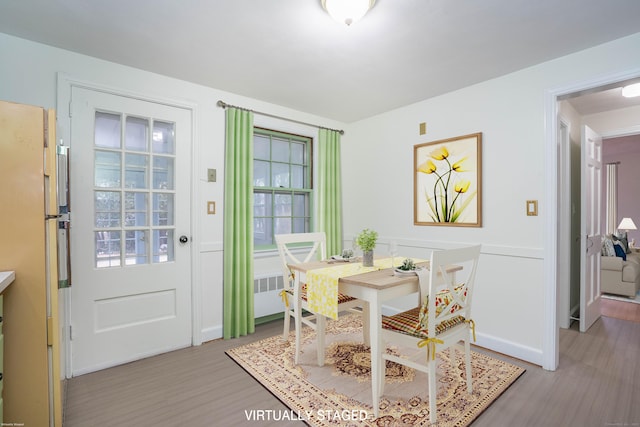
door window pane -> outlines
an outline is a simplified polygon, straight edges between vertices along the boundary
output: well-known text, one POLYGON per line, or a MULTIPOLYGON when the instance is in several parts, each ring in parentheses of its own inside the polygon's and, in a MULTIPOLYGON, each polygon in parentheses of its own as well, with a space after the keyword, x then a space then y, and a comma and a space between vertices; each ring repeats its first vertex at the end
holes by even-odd
POLYGON ((148 151, 148 128, 149 126, 148 119, 133 117, 126 117, 125 138, 125 146, 127 150, 142 151, 148 151))
POLYGON ((147 179, 148 175, 149 155, 133 154, 125 154, 125 187, 127 188, 148 189, 148 184, 147 179))
POLYGON ((96 187, 115 188, 120 187, 121 179, 121 160, 119 152, 111 152, 96 150, 95 153, 95 171, 94 184, 96 187))
POLYGON ((152 140, 153 153, 168 154, 175 154, 175 124, 161 121, 154 121, 152 140))
POLYGON ((175 260, 174 249, 174 230, 166 229, 160 230, 153 230, 154 251, 153 252, 153 262, 156 263, 171 262, 175 260))
POLYGON ((120 263, 121 245, 120 238, 121 234, 120 231, 99 231, 94 233, 95 237, 96 257, 96 267, 100 268, 107 267, 113 267, 120 266, 121 262, 120 263))
POLYGON ((153 193, 153 226, 169 226, 174 225, 174 195, 167 193, 153 193))
POLYGON ((146 192, 125 192, 125 227, 139 227, 148 225, 148 197, 146 192))
POLYGON ((148 263, 148 253, 147 249, 148 241, 147 232, 144 230, 132 230, 130 231, 126 231, 126 237, 125 246, 126 250, 125 261, 126 265, 135 265, 148 263))
POLYGON ((100 112, 96 112, 95 117, 94 143, 96 147, 101 147, 119 149, 121 146, 121 124, 120 122, 121 118, 119 114, 113 114, 100 112))
POLYGON ((170 157, 158 156, 154 156, 153 181, 153 188, 157 189, 174 190, 174 159, 170 157))
POLYGON ((95 218, 95 227, 100 228, 106 228, 121 227, 121 207, 120 192, 108 191, 95 191, 94 194, 95 218))
POLYGON ((96 117, 95 145, 102 148, 94 150, 94 184, 101 191, 94 191, 94 212, 96 267, 112 267, 174 261, 175 192, 175 136, 175 123, 131 116, 123 120, 120 115, 97 112, 96 117), (124 131, 124 144, 119 141, 124 131))

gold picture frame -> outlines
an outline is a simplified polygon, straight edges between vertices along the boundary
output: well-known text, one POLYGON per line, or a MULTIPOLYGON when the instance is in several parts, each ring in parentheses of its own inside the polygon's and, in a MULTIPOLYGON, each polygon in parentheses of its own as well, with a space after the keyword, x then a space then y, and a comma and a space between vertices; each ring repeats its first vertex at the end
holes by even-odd
POLYGON ((482 183, 481 162, 482 132, 414 145, 414 225, 482 227, 481 195, 482 183))

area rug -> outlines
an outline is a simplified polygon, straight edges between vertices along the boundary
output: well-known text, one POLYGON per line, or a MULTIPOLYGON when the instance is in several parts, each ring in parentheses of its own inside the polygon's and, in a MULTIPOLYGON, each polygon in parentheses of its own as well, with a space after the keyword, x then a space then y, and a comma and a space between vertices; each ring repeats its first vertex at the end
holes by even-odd
MULTIPOLYGON (((326 323, 326 359, 324 367, 318 367, 315 342, 315 332, 308 328, 303 329, 302 352, 298 366, 293 363, 295 344, 293 331, 286 342, 280 335, 228 350, 227 354, 290 409, 286 411, 263 410, 259 408, 245 408, 246 421, 261 421, 300 420, 311 426, 429 426, 428 384, 426 374, 391 362, 387 362, 386 383, 381 401, 379 418, 374 419, 371 403, 371 384, 369 347, 363 344, 361 317, 357 315, 348 315, 326 323)), ((473 394, 467 394, 462 353, 457 353, 456 370, 452 368, 447 351, 438 354, 437 426, 468 426, 519 377, 526 371, 522 368, 478 352, 472 352, 473 394)), ((392 348, 386 350, 403 356, 410 349, 392 348)))
POLYGON ((620 301, 633 303, 640 304, 640 292, 639 290, 634 299, 632 298, 619 295, 609 294, 605 293, 601 295, 602 298, 620 301))

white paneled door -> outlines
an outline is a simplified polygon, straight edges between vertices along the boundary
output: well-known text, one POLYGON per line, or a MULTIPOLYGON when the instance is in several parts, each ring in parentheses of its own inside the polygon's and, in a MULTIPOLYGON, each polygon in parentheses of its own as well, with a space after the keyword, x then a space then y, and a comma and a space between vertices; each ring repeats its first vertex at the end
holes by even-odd
POLYGON ((71 108, 70 189, 72 282, 71 291, 71 362, 74 376, 190 345, 192 336, 191 305, 190 194, 191 110, 73 86, 71 108))
POLYGON ((584 126, 582 133, 582 177, 581 230, 582 234, 581 243, 580 320, 580 331, 585 332, 600 316, 601 274, 600 268, 601 260, 602 235, 601 229, 602 183, 602 138, 589 127, 584 126))

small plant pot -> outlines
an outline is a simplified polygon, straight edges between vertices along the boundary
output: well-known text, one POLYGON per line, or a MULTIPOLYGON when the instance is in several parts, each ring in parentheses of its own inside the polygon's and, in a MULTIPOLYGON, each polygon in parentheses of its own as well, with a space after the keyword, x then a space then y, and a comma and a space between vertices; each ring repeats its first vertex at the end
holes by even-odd
POLYGON ((363 266, 368 267, 373 267, 373 250, 369 250, 371 251, 363 251, 363 266))

